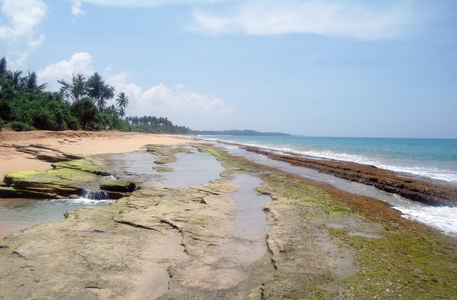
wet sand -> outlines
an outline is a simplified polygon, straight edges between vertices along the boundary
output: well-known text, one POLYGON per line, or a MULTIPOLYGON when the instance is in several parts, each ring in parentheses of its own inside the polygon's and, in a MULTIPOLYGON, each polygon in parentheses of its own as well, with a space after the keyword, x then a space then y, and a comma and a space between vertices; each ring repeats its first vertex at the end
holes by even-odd
POLYGON ((37 144, 44 145, 63 152, 85 155, 89 155, 115 153, 121 153, 137 151, 148 144, 158 144, 171 145, 192 143, 188 140, 180 139, 179 136, 116 132, 102 132, 68 131, 56 132, 50 131, 36 131, 32 132, 0 132, 0 179, 7 173, 19 171, 34 170, 43 170, 50 169, 50 163, 38 160, 32 155, 18 151, 14 145, 27 146, 37 144))

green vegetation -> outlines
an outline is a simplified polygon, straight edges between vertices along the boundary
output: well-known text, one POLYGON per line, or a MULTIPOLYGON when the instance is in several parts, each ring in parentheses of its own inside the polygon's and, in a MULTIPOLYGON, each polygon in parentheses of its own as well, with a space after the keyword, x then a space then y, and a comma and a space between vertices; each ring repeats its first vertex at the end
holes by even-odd
POLYGON ((145 116, 143 117, 128 117, 125 119, 128 123, 132 131, 136 132, 149 133, 164 133, 183 134, 187 134, 190 132, 189 128, 182 126, 173 125, 173 123, 166 118, 159 117, 159 118, 152 116, 145 116))
POLYGON ((60 92, 45 92, 46 84, 38 85, 36 72, 24 76, 22 71, 8 71, 6 58, 1 58, 0 63, 0 132, 4 126, 17 131, 40 130, 51 130, 55 131, 68 130, 105 130, 107 125, 111 129, 123 131, 130 131, 150 133, 188 133, 189 129, 185 127, 176 126, 166 118, 146 117, 131 117, 124 119, 125 113, 129 100, 124 92, 119 93, 115 99, 116 105, 107 105, 109 100, 115 97, 115 89, 104 81, 100 75, 96 72, 87 79, 81 74, 73 75, 70 83, 63 79, 57 81, 61 85, 60 92))

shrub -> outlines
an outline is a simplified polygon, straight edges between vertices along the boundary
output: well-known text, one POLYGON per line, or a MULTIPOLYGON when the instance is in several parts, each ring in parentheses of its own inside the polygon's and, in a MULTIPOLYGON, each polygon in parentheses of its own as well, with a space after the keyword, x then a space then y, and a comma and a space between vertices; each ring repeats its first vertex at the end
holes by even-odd
POLYGON ((10 127, 14 130, 19 132, 23 131, 27 131, 34 130, 33 126, 31 126, 21 122, 20 122, 15 121, 10 123, 10 127))

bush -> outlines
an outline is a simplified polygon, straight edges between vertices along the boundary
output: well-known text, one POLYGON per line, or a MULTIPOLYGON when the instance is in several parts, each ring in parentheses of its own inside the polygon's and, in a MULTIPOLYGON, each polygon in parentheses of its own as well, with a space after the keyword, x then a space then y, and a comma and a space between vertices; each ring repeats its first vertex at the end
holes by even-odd
POLYGON ((14 130, 19 132, 24 131, 29 131, 34 130, 33 126, 28 125, 24 123, 15 121, 10 123, 10 127, 14 130))
POLYGON ((86 97, 76 101, 71 105, 70 110, 71 113, 80 125, 81 128, 85 129, 89 129, 88 126, 93 128, 93 124, 97 121, 98 110, 95 105, 91 99, 86 97))

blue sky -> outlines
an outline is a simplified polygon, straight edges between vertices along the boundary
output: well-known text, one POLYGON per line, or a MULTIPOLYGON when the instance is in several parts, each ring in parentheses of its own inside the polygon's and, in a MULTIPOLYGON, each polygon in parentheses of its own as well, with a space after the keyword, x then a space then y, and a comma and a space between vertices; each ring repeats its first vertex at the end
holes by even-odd
POLYGON ((48 83, 48 90, 59 90, 57 80, 70 78, 72 74, 82 73, 87 77, 98 71, 108 83, 116 87, 116 93, 125 92, 131 100, 126 115, 151 115, 167 117, 174 123, 196 129, 252 129, 260 131, 274 131, 317 136, 406 137, 457 138, 457 0, 342 0, 282 0, 278 1, 200 0, 84 0, 80 1, 0 0, 0 56, 8 59, 10 69, 37 71, 40 83, 48 83))

